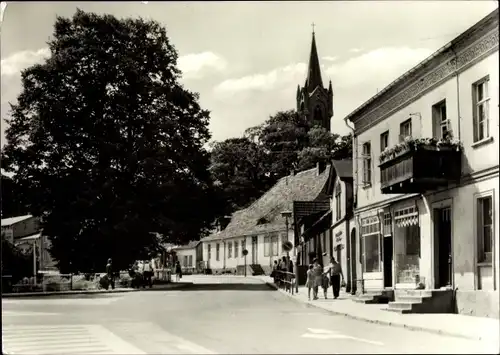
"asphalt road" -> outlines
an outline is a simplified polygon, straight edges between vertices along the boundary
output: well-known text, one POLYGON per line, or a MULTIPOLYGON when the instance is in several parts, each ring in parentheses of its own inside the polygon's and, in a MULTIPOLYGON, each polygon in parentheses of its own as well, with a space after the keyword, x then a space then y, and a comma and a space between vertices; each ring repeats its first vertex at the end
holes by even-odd
POLYGON ((482 342, 368 323, 333 315, 325 311, 293 300, 266 286, 261 280, 211 276, 194 278, 194 285, 184 290, 158 291, 147 291, 108 295, 49 297, 25 299, 2 299, 2 335, 4 353, 9 354, 185 354, 217 353, 222 354, 263 353, 307 353, 314 354, 361 353, 445 353, 453 354, 492 353, 492 349, 482 342))

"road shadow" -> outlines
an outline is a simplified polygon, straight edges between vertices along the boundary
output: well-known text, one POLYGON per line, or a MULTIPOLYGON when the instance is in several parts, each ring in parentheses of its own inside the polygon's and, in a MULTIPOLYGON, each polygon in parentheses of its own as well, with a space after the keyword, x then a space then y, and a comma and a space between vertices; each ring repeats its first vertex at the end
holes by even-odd
POLYGON ((235 283, 219 283, 221 284, 214 283, 198 284, 194 283, 194 284, 184 287, 175 290, 187 292, 192 291, 276 291, 275 289, 266 284, 257 284, 235 283))

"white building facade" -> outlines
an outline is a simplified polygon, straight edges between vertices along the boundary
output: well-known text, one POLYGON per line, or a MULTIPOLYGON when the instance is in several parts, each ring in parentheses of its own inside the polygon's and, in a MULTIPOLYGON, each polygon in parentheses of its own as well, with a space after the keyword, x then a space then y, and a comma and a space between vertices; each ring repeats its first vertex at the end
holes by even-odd
POLYGON ((455 291, 456 307, 459 313, 498 317, 499 281, 498 224, 499 160, 498 132, 499 114, 498 39, 498 9, 394 82, 347 117, 345 121, 353 123, 355 135, 353 153, 356 208, 355 215, 357 238, 357 272, 361 281, 357 289, 369 290, 391 289, 451 289, 455 291))

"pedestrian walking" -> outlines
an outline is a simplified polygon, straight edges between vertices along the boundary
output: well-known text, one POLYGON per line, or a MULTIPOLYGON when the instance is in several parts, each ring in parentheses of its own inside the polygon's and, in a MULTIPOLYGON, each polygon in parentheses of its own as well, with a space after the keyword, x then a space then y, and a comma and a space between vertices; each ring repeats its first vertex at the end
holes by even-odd
POLYGON ((314 275, 313 281, 314 279, 313 286, 313 300, 317 300, 318 298, 318 290, 321 285, 322 287, 323 279, 323 268, 319 263, 318 259, 314 257, 313 264, 313 277, 314 275))
POLYGON ((144 270, 143 272, 145 281, 144 283, 144 287, 145 289, 146 285, 150 287, 148 288, 152 288, 152 275, 153 277, 152 267, 149 260, 146 260, 144 263, 144 270))
POLYGON ((176 282, 179 282, 182 277, 182 269, 179 261, 177 260, 175 263, 175 270, 176 278, 176 282))
POLYGON ((306 286, 308 290, 308 299, 310 302, 311 298, 311 291, 313 288, 314 283, 313 268, 313 264, 310 264, 308 269, 306 273, 307 278, 306 281, 306 286))
POLYGON ((341 285, 345 283, 344 278, 343 272, 341 266, 335 259, 332 255, 330 261, 330 263, 327 268, 327 274, 329 275, 330 279, 330 284, 332 285, 333 295, 334 299, 337 299, 339 296, 341 285))
POLYGON ((277 272, 276 272, 278 269, 278 261, 276 260, 274 260, 273 268, 272 270, 271 277, 272 277, 275 284, 277 283, 277 272))
POLYGON ((111 287, 114 291, 115 286, 113 270, 112 265, 112 260, 113 259, 109 258, 106 267, 106 275, 108 280, 108 284, 112 286, 111 287))

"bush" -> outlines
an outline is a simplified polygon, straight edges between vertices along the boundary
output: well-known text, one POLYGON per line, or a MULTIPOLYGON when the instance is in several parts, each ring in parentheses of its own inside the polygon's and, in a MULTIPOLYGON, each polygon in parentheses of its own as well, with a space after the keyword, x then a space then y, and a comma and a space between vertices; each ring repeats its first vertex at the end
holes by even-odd
POLYGON ((72 289, 75 290, 94 290, 98 288, 98 286, 97 282, 92 281, 88 281, 84 279, 79 280, 75 281, 73 283, 72 289))

